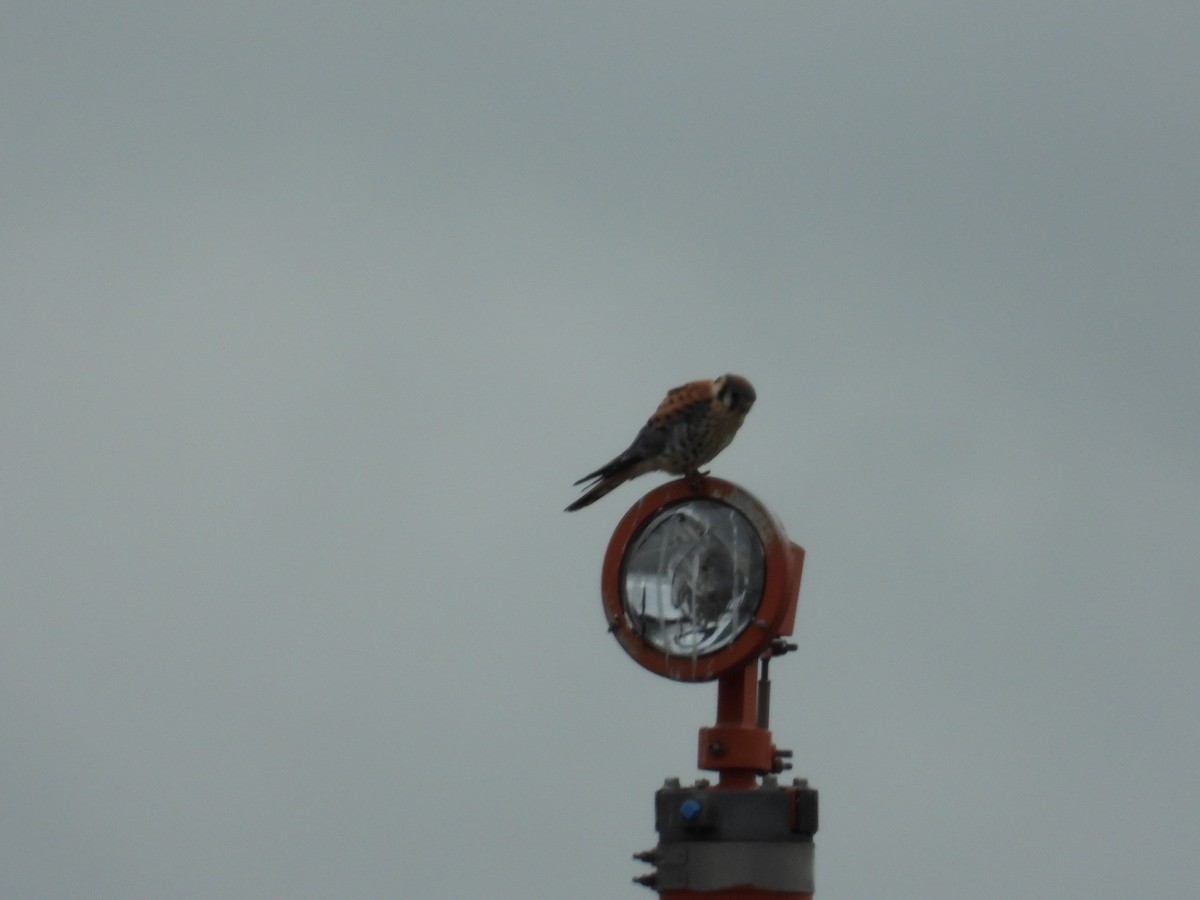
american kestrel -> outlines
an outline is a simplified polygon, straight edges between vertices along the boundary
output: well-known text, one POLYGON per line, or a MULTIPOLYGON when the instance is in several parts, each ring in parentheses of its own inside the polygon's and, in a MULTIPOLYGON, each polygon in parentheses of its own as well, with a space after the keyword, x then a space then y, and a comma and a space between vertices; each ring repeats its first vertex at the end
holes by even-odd
POLYGON ((628 480, 650 471, 664 471, 671 474, 686 475, 694 484, 703 476, 698 467, 711 460, 731 442, 756 398, 755 390, 747 379, 738 375, 726 374, 714 380, 699 380, 672 389, 626 450, 607 464, 577 481, 576 485, 593 480, 586 493, 565 509, 574 512, 592 503, 628 480))

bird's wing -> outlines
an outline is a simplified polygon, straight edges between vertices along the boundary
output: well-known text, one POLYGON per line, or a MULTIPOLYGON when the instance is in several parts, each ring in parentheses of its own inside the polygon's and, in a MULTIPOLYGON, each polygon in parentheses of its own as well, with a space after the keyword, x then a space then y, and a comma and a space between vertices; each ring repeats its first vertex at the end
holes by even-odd
POLYGON ((711 402, 713 395, 713 386, 710 380, 699 380, 671 389, 649 420, 648 425, 664 425, 681 414, 690 407, 711 402))
POLYGON ((629 447, 617 459, 628 461, 638 461, 652 458, 660 454, 666 446, 669 432, 668 428, 656 423, 652 420, 644 425, 629 447))

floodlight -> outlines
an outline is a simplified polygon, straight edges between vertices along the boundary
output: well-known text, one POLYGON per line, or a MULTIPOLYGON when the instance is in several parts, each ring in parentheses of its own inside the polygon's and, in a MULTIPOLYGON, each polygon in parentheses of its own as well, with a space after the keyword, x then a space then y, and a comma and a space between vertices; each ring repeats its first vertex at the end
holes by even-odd
POLYGON ((782 900, 813 900, 813 835, 817 828, 817 794, 802 778, 781 786, 777 776, 791 767, 792 751, 776 747, 769 728, 771 687, 768 670, 771 659, 797 648, 782 637, 793 631, 805 550, 788 540, 779 522, 755 497, 734 484, 706 476, 694 483, 682 478, 650 491, 627 511, 610 539, 602 568, 602 598, 608 626, 624 650, 643 667, 666 678, 690 682, 717 680, 716 723, 698 730, 697 766, 719 774, 715 787, 706 778, 689 787, 669 778, 656 796, 657 847, 634 855, 654 868, 633 880, 655 890, 663 900, 702 896, 714 900, 776 897, 782 900))
POLYGON ((665 677, 685 681, 708 681, 758 658, 775 638, 792 632, 804 550, 788 541, 781 526, 759 501, 735 484, 705 477, 695 489, 682 479, 653 490, 628 510, 610 541, 603 568, 602 591, 609 627, 625 650, 641 665, 665 677))

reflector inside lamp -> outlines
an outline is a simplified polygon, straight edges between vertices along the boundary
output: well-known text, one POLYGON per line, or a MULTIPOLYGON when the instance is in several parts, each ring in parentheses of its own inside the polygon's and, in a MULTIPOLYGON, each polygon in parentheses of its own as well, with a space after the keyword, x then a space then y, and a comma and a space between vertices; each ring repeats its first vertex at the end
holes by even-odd
POLYGON ((762 599, 764 579, 764 551, 757 534, 743 514, 725 503, 707 499, 689 500, 664 508, 642 528, 627 550, 623 571, 623 606, 632 628, 645 642, 671 656, 698 656, 719 651, 733 642, 753 619, 762 599))

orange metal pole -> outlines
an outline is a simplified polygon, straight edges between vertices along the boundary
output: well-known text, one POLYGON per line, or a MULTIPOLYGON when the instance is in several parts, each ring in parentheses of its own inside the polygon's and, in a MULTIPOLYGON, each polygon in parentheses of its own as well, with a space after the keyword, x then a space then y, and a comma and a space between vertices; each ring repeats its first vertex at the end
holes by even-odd
POLYGON ((758 776, 772 771, 775 751, 771 741, 771 732, 757 725, 757 696, 756 665, 752 664, 724 674, 718 680, 717 720, 715 726, 700 728, 698 764, 701 769, 713 770, 719 773, 718 788, 737 790, 753 789, 756 785, 758 776))
POLYGON ((757 727, 757 705, 756 670, 754 666, 746 666, 734 672, 721 676, 718 682, 717 715, 717 724, 747 727, 757 727))

